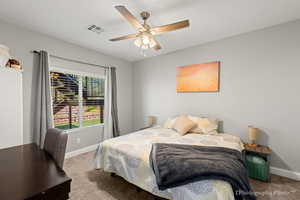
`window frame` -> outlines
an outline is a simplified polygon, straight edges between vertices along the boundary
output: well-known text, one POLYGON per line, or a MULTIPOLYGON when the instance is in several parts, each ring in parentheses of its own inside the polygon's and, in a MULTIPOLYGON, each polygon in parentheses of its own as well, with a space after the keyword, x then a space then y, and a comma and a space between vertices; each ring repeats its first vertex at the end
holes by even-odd
MULTIPOLYGON (((80 76, 79 83, 79 90, 83 91, 82 90, 82 77, 85 76, 89 77, 98 78, 104 79, 105 85, 104 87, 106 88, 106 78, 104 74, 95 72, 91 73, 82 71, 67 69, 66 68, 55 65, 56 66, 51 66, 49 69, 49 83, 51 83, 51 78, 50 73, 53 72, 63 73, 72 74, 80 76)), ((82 126, 83 116, 83 109, 82 101, 79 101, 80 113, 79 122, 80 126, 81 127, 64 130, 63 131, 63 132, 68 133, 77 132, 83 129, 91 128, 96 127, 104 127, 104 121, 103 119, 103 123, 101 123, 94 125, 86 126, 82 126)), ((51 88, 50 89, 51 106, 52 128, 54 128, 55 127, 54 122, 53 103, 52 99, 52 95, 51 88)), ((82 94, 83 93, 79 92, 79 98, 82 99, 82 94)), ((104 107, 105 105, 105 99, 104 101, 104 107)), ((104 115, 103 118, 104 119, 104 115)))

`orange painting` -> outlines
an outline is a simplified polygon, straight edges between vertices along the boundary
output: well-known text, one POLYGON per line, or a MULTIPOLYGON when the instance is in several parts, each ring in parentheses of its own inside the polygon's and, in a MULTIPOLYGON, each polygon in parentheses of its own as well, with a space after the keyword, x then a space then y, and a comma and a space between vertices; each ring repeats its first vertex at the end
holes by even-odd
POLYGON ((215 92, 219 91, 219 74, 220 62, 209 62, 211 63, 198 64, 190 65, 182 67, 177 67, 177 92, 215 92))

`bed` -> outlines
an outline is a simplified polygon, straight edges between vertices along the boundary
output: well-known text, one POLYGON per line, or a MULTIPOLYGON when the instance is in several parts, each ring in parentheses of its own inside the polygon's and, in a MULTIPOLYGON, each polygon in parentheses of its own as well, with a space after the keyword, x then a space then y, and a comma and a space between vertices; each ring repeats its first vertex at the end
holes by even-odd
POLYGON ((167 189, 163 191, 158 189, 154 172, 150 164, 149 157, 153 143, 168 143, 192 145, 222 147, 234 149, 239 151, 243 151, 243 145, 239 137, 223 133, 211 135, 199 134, 188 134, 181 137, 178 133, 171 129, 157 127, 142 130, 126 135, 104 141, 100 144, 96 154, 96 168, 109 172, 117 174, 129 182, 157 196, 168 199, 177 200, 234 200, 234 196, 232 188, 229 183, 219 180, 205 180, 187 184, 182 186, 167 189))

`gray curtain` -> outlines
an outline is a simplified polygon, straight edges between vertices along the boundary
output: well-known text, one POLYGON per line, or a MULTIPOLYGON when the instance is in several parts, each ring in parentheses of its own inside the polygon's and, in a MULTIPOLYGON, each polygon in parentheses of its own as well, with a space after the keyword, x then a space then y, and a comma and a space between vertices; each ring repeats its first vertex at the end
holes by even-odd
POLYGON ((45 51, 40 51, 37 75, 36 90, 35 109, 34 122, 33 121, 34 126, 33 128, 34 134, 34 139, 37 144, 42 148, 43 146, 46 133, 49 128, 52 128, 52 117, 50 88, 50 84, 49 61, 49 56, 47 52, 45 51))
POLYGON ((112 67, 110 68, 111 72, 111 84, 112 92, 111 101, 112 105, 111 109, 112 117, 113 124, 112 122, 113 128, 113 137, 115 137, 120 136, 119 125, 118 115, 117 100, 117 91, 116 74, 116 68, 114 67, 112 67))
POLYGON ((103 138, 104 140, 119 136, 120 136, 119 125, 118 115, 117 102, 117 92, 116 73, 116 69, 113 67, 109 67, 105 69, 105 78, 106 76, 105 83, 105 92, 104 113, 104 131, 103 138))

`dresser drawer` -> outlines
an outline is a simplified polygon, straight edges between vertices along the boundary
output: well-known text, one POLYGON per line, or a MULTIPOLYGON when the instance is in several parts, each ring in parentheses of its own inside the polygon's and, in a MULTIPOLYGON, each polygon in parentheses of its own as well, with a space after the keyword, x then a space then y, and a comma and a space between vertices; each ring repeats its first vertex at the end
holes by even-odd
POLYGON ((71 181, 69 181, 54 187, 50 189, 45 192, 42 193, 43 197, 42 199, 45 200, 65 200, 69 198, 70 186, 71 181))
POLYGON ((41 193, 36 195, 33 197, 26 199, 27 200, 65 200, 69 199, 70 185, 71 181, 70 181, 63 183, 52 188, 47 190, 47 191, 41 193))

